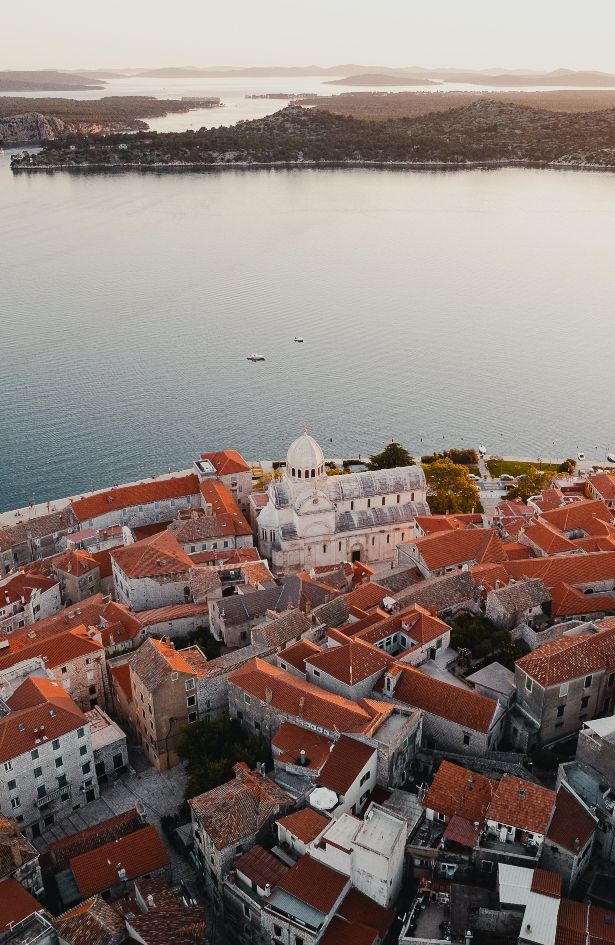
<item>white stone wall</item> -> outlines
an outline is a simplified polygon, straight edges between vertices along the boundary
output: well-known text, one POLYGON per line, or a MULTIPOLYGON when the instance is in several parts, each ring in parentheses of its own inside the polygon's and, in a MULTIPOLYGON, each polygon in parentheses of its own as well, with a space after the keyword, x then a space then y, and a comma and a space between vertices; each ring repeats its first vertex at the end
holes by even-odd
POLYGON ((146 610, 183 603, 191 602, 190 578, 188 571, 174 575, 165 576, 158 579, 152 577, 136 578, 130 578, 122 570, 116 561, 112 559, 113 565, 114 585, 117 599, 135 611, 146 610))
POLYGON ((131 528, 143 526, 159 522, 166 522, 176 519, 180 510, 191 508, 197 509, 201 507, 201 495, 197 494, 170 499, 161 500, 139 506, 111 510, 81 523, 82 528, 93 528, 98 530, 110 527, 114 525, 125 525, 131 528))
MULTIPOLYGON (((40 589, 34 589, 29 602, 23 606, 12 604, 0 607, 0 633, 10 633, 53 615, 62 609, 60 585, 59 583, 46 590, 40 589), (16 606, 20 609, 15 613, 13 612, 16 606)), ((0 588, 0 600, 3 595, 0 588)))

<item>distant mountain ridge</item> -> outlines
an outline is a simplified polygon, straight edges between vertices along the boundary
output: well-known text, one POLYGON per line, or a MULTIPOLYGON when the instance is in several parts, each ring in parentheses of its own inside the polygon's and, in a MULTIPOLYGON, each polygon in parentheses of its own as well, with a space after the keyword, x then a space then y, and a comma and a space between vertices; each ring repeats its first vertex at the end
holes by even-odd
POLYGON ((104 89, 104 83, 99 80, 94 81, 85 75, 51 70, 32 71, 21 70, 0 71, 0 92, 31 91, 52 91, 95 90, 104 89))

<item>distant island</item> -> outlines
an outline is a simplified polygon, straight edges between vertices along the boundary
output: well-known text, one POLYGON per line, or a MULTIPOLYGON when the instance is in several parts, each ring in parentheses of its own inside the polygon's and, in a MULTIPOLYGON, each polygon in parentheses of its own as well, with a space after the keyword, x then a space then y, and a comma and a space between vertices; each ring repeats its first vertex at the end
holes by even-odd
POLYGON ((0 71, 0 92, 14 92, 98 90, 104 88, 104 83, 98 78, 94 79, 90 76, 52 70, 36 71, 18 70, 20 71, 0 71))
POLYGON ((472 104, 406 119, 364 120, 292 104, 270 116, 232 126, 173 133, 142 133, 130 136, 72 137, 50 142, 36 155, 13 156, 11 167, 17 172, 44 169, 161 169, 281 166, 357 166, 366 165, 418 167, 525 166, 548 166, 590 168, 615 168, 615 109, 591 112, 562 113, 481 98, 472 104))
POLYGON ((418 85, 423 86, 437 85, 438 83, 423 76, 413 75, 410 74, 406 75, 379 73, 381 74, 364 73, 357 75, 353 75, 346 78, 338 78, 325 81, 323 84, 330 85, 359 86, 414 86, 418 85))
POLYGON ((95 100, 49 98, 0 97, 0 141, 7 145, 40 144, 74 135, 86 136, 147 130, 148 126, 144 119, 162 117, 170 113, 184 113, 195 109, 219 107, 222 103, 217 97, 195 98, 183 98, 179 100, 164 100, 146 96, 110 96, 95 100))

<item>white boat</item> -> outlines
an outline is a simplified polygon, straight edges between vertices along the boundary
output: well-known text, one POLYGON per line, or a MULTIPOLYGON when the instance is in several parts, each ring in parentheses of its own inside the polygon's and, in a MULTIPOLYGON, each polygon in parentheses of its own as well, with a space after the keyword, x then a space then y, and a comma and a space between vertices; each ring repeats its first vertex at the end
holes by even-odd
POLYGON ((486 447, 484 446, 480 446, 478 451, 480 456, 482 456, 486 455, 487 451, 486 447))
POLYGON ((304 340, 303 337, 299 336, 295 336, 294 338, 294 342, 301 343, 303 343, 304 340))
POLYGON ((579 452, 578 455, 578 460, 582 460, 581 461, 585 459, 585 453, 583 452, 579 452))
POLYGON ((254 362, 259 362, 264 361, 266 360, 264 356, 260 354, 254 352, 247 356, 247 360, 254 362))
POLYGON ((610 463, 615 464, 615 454, 611 453, 607 453, 607 461, 610 463))

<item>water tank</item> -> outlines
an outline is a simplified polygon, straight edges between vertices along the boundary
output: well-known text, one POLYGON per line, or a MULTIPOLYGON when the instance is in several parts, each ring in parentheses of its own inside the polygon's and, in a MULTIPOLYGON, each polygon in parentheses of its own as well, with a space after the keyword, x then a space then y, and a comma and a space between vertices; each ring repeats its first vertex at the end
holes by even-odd
POLYGON ((328 788, 321 787, 315 789, 309 796, 309 803, 315 810, 322 811, 330 811, 338 804, 338 798, 336 793, 328 788))

